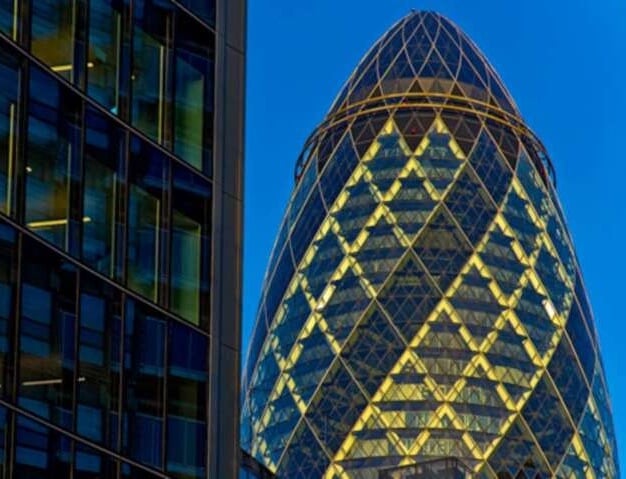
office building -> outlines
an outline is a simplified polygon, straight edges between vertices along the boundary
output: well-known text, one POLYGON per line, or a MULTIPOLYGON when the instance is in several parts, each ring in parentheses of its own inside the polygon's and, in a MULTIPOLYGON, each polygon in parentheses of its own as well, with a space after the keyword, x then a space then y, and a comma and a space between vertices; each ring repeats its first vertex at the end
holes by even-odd
MULTIPOLYGON (((412 12, 392 27, 367 53, 341 91, 327 115, 308 140, 296 165, 296 183, 269 262, 245 370, 242 425, 243 446, 280 478, 376 478, 380 472, 452 457, 479 478, 619 477, 615 436, 594 320, 572 242, 557 198, 556 176, 545 148, 526 124, 504 84, 478 48, 457 26, 436 13, 412 12)), ((420 468, 406 469, 410 477, 420 468)))
POLYGON ((241 0, 1 0, 0 5, 0 478, 236 478, 239 470, 238 412, 239 382, 243 102, 245 42, 245 2, 241 0))

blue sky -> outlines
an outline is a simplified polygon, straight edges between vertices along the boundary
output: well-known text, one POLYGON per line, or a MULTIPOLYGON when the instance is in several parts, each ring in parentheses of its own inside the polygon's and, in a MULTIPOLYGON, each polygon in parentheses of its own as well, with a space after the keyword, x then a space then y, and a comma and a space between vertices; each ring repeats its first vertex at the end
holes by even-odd
POLYGON ((596 318, 613 405, 622 468, 626 468, 626 371, 621 369, 626 331, 626 316, 623 305, 626 289, 622 283, 626 266, 626 187, 626 52, 626 3, 622 0, 586 0, 509 2, 500 0, 448 1, 317 0, 310 2, 278 0, 250 0, 249 9, 247 95, 243 334, 244 353, 250 336, 267 260, 293 185, 294 165, 306 138, 324 116, 336 94, 368 48, 398 19, 413 8, 439 11, 455 22, 477 43, 503 79, 526 120, 546 145, 557 172, 559 194, 575 244, 596 318))

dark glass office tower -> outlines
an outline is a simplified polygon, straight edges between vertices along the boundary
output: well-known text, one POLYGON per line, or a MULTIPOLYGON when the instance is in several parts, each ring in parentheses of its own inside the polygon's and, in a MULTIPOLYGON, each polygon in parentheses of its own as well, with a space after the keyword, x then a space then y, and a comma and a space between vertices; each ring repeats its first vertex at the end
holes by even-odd
POLYGON ((243 445, 280 478, 375 479, 382 470, 419 477, 421 467, 404 467, 452 457, 479 478, 618 478, 617 455, 609 402, 593 317, 574 250, 556 195, 555 175, 543 145, 529 129, 503 83, 476 46, 454 24, 437 14, 413 12, 394 25, 367 53, 308 142, 297 164, 296 184, 270 258, 250 349, 244 382, 243 445))
POLYGON ((238 435, 241 207, 245 16, 245 0, 0 0, 0 478, 236 478, 239 467, 238 435))

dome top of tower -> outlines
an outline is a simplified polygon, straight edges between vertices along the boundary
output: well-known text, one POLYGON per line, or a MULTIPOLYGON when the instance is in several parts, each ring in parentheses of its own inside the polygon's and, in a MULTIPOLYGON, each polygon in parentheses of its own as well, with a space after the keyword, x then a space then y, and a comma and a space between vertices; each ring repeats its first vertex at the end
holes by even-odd
POLYGON ((333 117, 362 104, 380 101, 401 103, 407 99, 438 96, 442 102, 466 101, 492 108, 521 119, 518 108, 498 75, 479 49, 454 23, 436 12, 412 11, 388 30, 374 45, 361 61, 340 92, 329 112, 328 117, 333 117))

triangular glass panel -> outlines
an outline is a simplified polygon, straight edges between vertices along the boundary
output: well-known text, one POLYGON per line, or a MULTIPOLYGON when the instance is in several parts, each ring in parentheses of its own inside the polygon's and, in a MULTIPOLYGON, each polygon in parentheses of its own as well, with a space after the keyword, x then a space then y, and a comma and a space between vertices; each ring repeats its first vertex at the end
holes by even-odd
POLYGON ((446 205, 462 228, 469 239, 476 245, 482 238, 495 217, 496 213, 496 208, 487 192, 482 184, 480 184, 470 166, 468 165, 454 183, 445 200, 446 205))
POLYGON ((371 300, 365 291, 358 278, 350 267, 340 279, 331 282, 333 293, 325 304, 318 303, 318 312, 322 314, 331 334, 335 340, 342 344, 348 336, 356 323, 367 308, 371 300))
POLYGON ((469 272, 463 275, 461 284, 450 301, 472 335, 480 344, 493 329, 496 321, 503 310, 489 288, 490 279, 482 277, 476 268, 472 267, 469 272))
POLYGON ((367 313, 365 318, 360 322, 356 330, 344 347, 342 357, 353 372, 354 377, 368 393, 370 397, 374 395, 404 350, 404 343, 397 335, 393 327, 378 308, 374 307, 367 313))
POLYGON ((437 282, 442 291, 446 290, 459 273, 471 255, 473 249, 456 226, 445 209, 441 208, 424 228, 418 237, 413 247, 431 275, 437 282))
POLYGON ((404 336, 407 342, 411 341, 434 308, 440 298, 440 294, 428 278, 423 269, 412 255, 408 254, 378 296, 379 301, 388 313, 392 321, 404 336))
POLYGON ((424 180, 418 177, 415 171, 411 170, 408 175, 400 180, 401 184, 401 188, 393 199, 385 203, 394 216, 399 227, 411 238, 415 236, 425 223, 430 214, 436 205, 436 202, 432 199, 424 186, 424 180))
POLYGON ((335 454, 351 430, 354 424, 367 404, 367 400, 341 362, 337 360, 320 386, 307 410, 306 416, 312 428, 331 455, 335 454))
POLYGON ((406 248, 401 245, 394 232, 394 226, 389 224, 385 216, 381 216, 377 224, 371 227, 367 228, 369 235, 355 256, 360 267, 363 269, 364 275, 371 285, 376 289, 386 280, 389 274, 396 265, 401 256, 405 253, 406 248))

